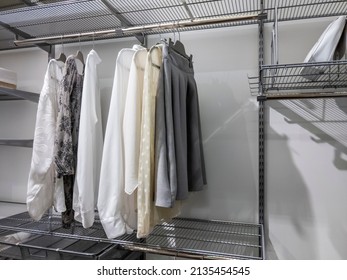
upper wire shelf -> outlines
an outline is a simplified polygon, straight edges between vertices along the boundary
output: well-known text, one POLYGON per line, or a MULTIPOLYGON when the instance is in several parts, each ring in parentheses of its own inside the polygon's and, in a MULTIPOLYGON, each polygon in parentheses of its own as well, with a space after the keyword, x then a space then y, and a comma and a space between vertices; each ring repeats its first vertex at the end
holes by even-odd
MULTIPOLYGON (((260 0, 160 0, 156 1, 142 0, 119 1, 113 0, 49 0, 43 1, 33 0, 25 1, 1 1, 0 8, 0 49, 15 48, 13 32, 20 39, 64 35, 69 34, 91 32, 128 27, 181 21, 195 19, 205 19, 223 16, 235 16, 261 13, 260 0), (28 3, 25 7, 22 2, 28 3)), ((341 15, 345 14, 347 7, 347 1, 309 0, 269 0, 264 2, 264 11, 268 15, 264 22, 273 22, 275 15, 275 6, 277 2, 279 21, 341 15)), ((177 28, 183 31, 253 24, 258 23, 257 19, 247 20, 202 26, 187 27, 177 28)), ((147 30, 143 35, 177 31, 173 29, 157 30, 147 30)), ((132 35, 119 33, 105 38, 116 38, 132 35)), ((57 40, 51 44, 60 44, 59 40, 57 40)), ((92 38, 85 38, 81 40, 92 40, 92 38)))
POLYGON ((347 88, 347 60, 342 60, 340 61, 335 61, 315 63, 282 64, 274 65, 266 65, 261 67, 262 84, 259 83, 259 77, 249 77, 249 84, 252 95, 257 95, 262 92, 265 96, 270 97, 274 96, 277 97, 286 96, 289 94, 293 94, 298 97, 301 94, 308 93, 310 97, 318 96, 322 97, 324 95, 330 96, 334 95, 339 96, 345 96, 347 88))

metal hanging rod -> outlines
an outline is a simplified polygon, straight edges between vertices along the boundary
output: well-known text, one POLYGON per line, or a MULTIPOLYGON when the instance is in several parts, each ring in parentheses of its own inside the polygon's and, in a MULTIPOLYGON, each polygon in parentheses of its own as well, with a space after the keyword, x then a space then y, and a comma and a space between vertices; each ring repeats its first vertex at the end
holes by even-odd
POLYGON ((91 39, 98 37, 105 37, 115 35, 129 35, 137 33, 144 33, 147 31, 158 31, 182 28, 189 27, 206 26, 204 25, 219 24, 241 21, 252 20, 257 20, 261 17, 266 17, 266 15, 257 13, 257 14, 226 16, 217 17, 206 19, 195 19, 178 21, 167 23, 152 24, 139 26, 99 31, 69 34, 34 38, 19 40, 14 40, 14 44, 18 46, 39 44, 42 43, 47 43, 50 41, 55 41, 62 42, 65 40, 69 40, 78 39, 83 37, 87 37, 91 39))

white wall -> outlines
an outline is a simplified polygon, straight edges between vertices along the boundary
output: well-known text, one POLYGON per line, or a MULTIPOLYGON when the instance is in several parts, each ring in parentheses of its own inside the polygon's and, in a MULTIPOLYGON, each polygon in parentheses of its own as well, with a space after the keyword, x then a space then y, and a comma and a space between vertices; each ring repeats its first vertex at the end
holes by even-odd
MULTIPOLYGON (((283 259, 347 259, 347 245, 345 239, 347 228, 346 220, 347 207, 343 200, 347 196, 346 151, 346 130, 345 126, 347 105, 345 99, 337 100, 287 101, 268 102, 266 109, 267 118, 266 183, 266 199, 267 205, 266 224, 269 234, 269 257, 283 259), (320 137, 322 142, 312 140, 320 137)), ((194 55, 195 76, 198 85, 208 184, 204 191, 192 194, 183 207, 183 215, 198 218, 257 222, 258 154, 258 121, 257 100, 249 94, 247 75, 257 74, 258 43, 257 25, 232 28, 181 33, 181 41, 185 44, 187 52, 194 55)), ((0 200, 25 201, 26 183, 30 162, 31 149, 7 147, 0 147, 0 200)), ((280 63, 301 62, 309 50, 331 19, 325 19, 315 23, 308 21, 280 24, 280 63)), ((45 71, 47 57, 42 51, 33 49, 0 53, 0 66, 19 72, 19 88, 39 92, 45 71)), ((35 123, 35 105, 25 101, 0 102, 0 138, 11 137, 32 137, 35 123)), ((135 40, 125 39, 115 41, 95 42, 95 48, 103 60, 100 69, 104 125, 107 119, 108 105, 114 72, 114 64, 118 51, 124 47, 131 47, 135 40)), ((266 61, 269 61, 269 46, 270 30, 269 25, 266 29, 266 61)), ((78 47, 65 45, 65 53, 75 53, 78 47)), ((82 44, 82 50, 86 56, 92 44, 82 44)), ((149 45, 159 42, 159 36, 150 36, 149 45)))

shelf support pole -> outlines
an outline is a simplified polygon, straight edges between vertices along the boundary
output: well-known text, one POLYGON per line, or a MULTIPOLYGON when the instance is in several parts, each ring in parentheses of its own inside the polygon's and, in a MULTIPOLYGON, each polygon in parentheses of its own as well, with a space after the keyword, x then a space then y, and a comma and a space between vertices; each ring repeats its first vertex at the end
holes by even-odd
MULTIPOLYGON (((259 139, 259 170, 259 223, 264 225, 264 192, 265 194, 264 188, 265 174, 264 149, 264 100, 259 100, 259 129, 258 133, 259 139)), ((264 24, 263 19, 258 19, 259 39, 259 55, 258 60, 259 58, 258 64, 259 68, 259 95, 262 96, 264 95, 263 88, 263 79, 262 72, 261 68, 264 63, 264 24)), ((261 14, 264 9, 264 5, 263 0, 260 0, 261 14)))
MULTIPOLYGON (((259 195, 258 199, 259 207, 258 205, 259 217, 259 223, 263 225, 263 234, 265 237, 264 213, 265 205, 265 141, 265 104, 265 100, 259 100, 258 119, 258 175, 259 185, 258 189, 259 195)), ((262 96, 264 95, 263 88, 263 77, 261 68, 264 63, 264 19, 260 17, 258 21, 259 47, 258 60, 259 82, 259 95, 262 96)), ((260 0, 260 9, 261 13, 264 13, 264 1, 260 0)), ((265 259, 265 244, 261 244, 264 248, 263 252, 264 254, 263 259, 265 259)), ((265 238, 259 241, 264 242, 265 238)))

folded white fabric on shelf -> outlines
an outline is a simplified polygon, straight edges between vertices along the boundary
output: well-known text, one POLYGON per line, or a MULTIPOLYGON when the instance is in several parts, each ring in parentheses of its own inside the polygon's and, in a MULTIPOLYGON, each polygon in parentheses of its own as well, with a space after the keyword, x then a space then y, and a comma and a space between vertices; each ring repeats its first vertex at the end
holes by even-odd
MULTIPOLYGON (((340 16, 330 24, 325 30, 318 40, 314 45, 306 57, 304 61, 305 63, 322 62, 330 61, 334 59, 341 59, 345 52, 345 46, 339 43, 340 41, 345 42, 343 36, 346 23, 346 16, 340 16), (337 47, 340 45, 339 49, 337 47), (338 55, 337 52, 337 48, 338 50, 338 55), (343 49, 343 51, 340 50, 343 49)), ((324 68, 320 66, 313 66, 311 67, 303 67, 300 72, 303 77, 312 81, 317 80, 324 72, 324 68)))

